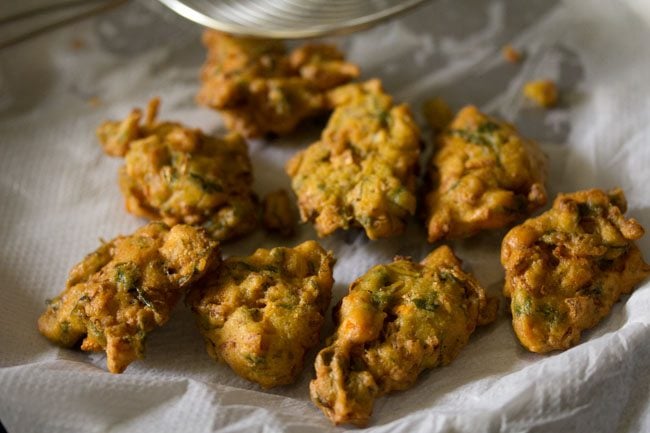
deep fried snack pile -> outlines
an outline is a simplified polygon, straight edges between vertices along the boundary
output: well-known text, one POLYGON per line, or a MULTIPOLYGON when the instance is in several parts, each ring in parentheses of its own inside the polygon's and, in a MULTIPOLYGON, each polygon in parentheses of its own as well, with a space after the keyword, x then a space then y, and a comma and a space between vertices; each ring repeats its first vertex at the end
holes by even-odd
POLYGON ((201 77, 203 84, 197 98, 200 103, 220 111, 229 129, 248 137, 260 137, 270 133, 283 134, 291 132, 304 119, 322 114, 329 109, 325 92, 358 76, 360 71, 357 66, 344 61, 344 57, 334 46, 323 44, 308 44, 287 53, 283 43, 278 41, 231 36, 208 29, 204 34, 203 41, 208 50, 207 59, 202 70, 201 77))
POLYGON ((136 215, 152 219, 161 219, 170 225, 182 223, 204 226, 216 240, 225 240, 248 233, 256 227, 259 217, 257 200, 251 188, 252 180, 252 169, 246 144, 236 133, 220 138, 207 135, 196 129, 187 128, 177 123, 156 121, 159 99, 153 99, 149 104, 146 119, 141 123, 142 112, 135 110, 123 121, 107 121, 99 127, 97 133, 105 152, 110 155, 125 157, 125 164, 119 171, 119 183, 126 200, 126 210, 136 215))
POLYGON ((132 236, 121 236, 104 244, 78 264, 71 270, 65 289, 60 295, 48 302, 48 307, 37 322, 40 332, 51 341, 64 347, 73 347, 82 339, 81 349, 85 351, 106 351, 108 371, 120 374, 132 361, 143 357, 145 336, 156 327, 161 326, 169 319, 171 310, 190 285, 220 260, 216 241, 211 241, 204 230, 185 225, 176 225, 171 229, 163 223, 153 222, 139 229, 132 236))
POLYGON ((327 236, 339 228, 347 229, 353 226, 362 226, 370 240, 398 235, 404 231, 407 217, 415 213, 416 205, 415 188, 420 145, 419 131, 406 104, 394 106, 391 97, 384 92, 378 79, 367 82, 342 86, 331 92, 330 97, 335 109, 319 141, 298 153, 288 162, 286 169, 292 180, 292 186, 298 198, 298 204, 303 221, 312 221, 319 236, 327 236))
POLYGON ((208 354, 215 359, 225 361, 237 374, 266 388, 293 383, 301 371, 306 351, 318 344, 321 325, 324 321, 324 314, 331 300, 333 256, 314 241, 308 241, 293 248, 259 249, 250 257, 231 257, 224 261, 217 271, 209 275, 189 293, 187 301, 197 316, 199 327, 205 338, 208 354))
POLYGON ((496 299, 487 297, 485 291, 474 277, 462 271, 460 261, 446 245, 430 253, 419 265, 405 258, 396 258, 392 264, 375 266, 351 285, 349 293, 342 301, 336 319, 338 326, 336 332, 317 356, 315 365, 316 377, 310 384, 311 399, 335 424, 348 423, 363 426, 369 421, 375 398, 395 390, 403 390, 411 387, 423 370, 450 363, 465 345, 477 325, 487 324, 495 319, 498 305, 496 299))
POLYGON ((614 303, 624 294, 628 293, 650 274, 650 266, 644 262, 642 254, 633 241, 642 238, 644 230, 636 220, 623 217, 627 207, 623 190, 616 189, 606 193, 596 188, 569 194, 560 194, 554 202, 552 209, 513 228, 502 241, 501 261, 506 271, 504 294, 510 298, 514 330, 522 345, 531 351, 540 353, 568 348, 578 343, 582 331, 592 327, 609 314, 614 303))
POLYGON ((521 137, 513 126, 496 120, 481 113, 476 107, 468 106, 460 111, 450 125, 438 138, 436 150, 430 164, 429 174, 431 189, 426 198, 428 241, 433 242, 442 239, 453 239, 471 236, 482 230, 500 228, 523 218, 547 202, 547 193, 544 185, 546 178, 546 158, 535 143, 521 137))

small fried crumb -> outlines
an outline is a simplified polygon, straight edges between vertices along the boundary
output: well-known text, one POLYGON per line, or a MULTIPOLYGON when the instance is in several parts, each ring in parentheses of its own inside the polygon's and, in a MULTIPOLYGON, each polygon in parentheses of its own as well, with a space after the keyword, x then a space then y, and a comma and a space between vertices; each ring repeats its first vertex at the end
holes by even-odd
POLYGON ((522 53, 509 44, 506 44, 502 49, 501 53, 503 58, 510 63, 515 64, 520 63, 523 57, 522 53))
POLYGON ((422 110, 426 120, 435 133, 438 133, 445 129, 451 122, 453 118, 453 112, 446 101, 439 97, 435 97, 424 102, 422 110))
POLYGON ((70 47, 74 50, 82 50, 80 49, 86 48, 86 44, 85 40, 78 37, 76 37, 70 41, 70 47))
POLYGON ((95 108, 100 106, 101 104, 102 106, 102 99, 97 96, 93 96, 87 100, 87 104, 92 107, 95 108))
POLYGON ((264 198, 263 205, 263 225, 266 230, 272 232, 276 232, 284 236, 290 236, 294 233, 297 217, 295 210, 291 203, 289 196, 286 190, 281 189, 270 193, 264 198))
POLYGON ((539 106, 545 108, 550 108, 557 105, 558 97, 558 92, 557 87, 554 81, 546 79, 541 80, 537 80, 526 83, 523 89, 524 96, 539 106))

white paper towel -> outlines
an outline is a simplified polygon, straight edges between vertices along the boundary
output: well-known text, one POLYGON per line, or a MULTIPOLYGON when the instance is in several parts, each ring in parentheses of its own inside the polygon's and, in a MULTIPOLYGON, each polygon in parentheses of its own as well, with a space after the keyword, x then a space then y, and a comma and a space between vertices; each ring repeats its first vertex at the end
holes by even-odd
MULTIPOLYGON (((313 374, 313 352, 297 384, 265 392, 208 358, 190 312, 180 305, 169 324, 149 336, 145 360, 133 363, 121 376, 105 372, 105 356, 55 348, 37 333, 36 321, 44 307, 44 300, 61 292, 70 267, 99 245, 98 239, 131 232, 145 222, 126 213, 115 179, 122 160, 103 156, 93 129, 104 119, 119 119, 157 94, 163 98, 161 119, 178 120, 214 133, 222 129, 218 115, 193 103, 204 53, 199 41, 200 30, 149 1, 143 0, 88 21, 0 52, 0 386, 0 419, 9 432, 321 432, 335 429, 308 400, 308 382, 313 374)), ((630 203, 629 213, 650 229, 650 87, 649 6, 645 1, 437 0, 399 19, 356 35, 334 39, 361 67, 365 78, 379 76, 396 99, 410 102, 416 113, 424 100, 440 95, 457 108, 469 102, 515 123, 524 135, 539 140, 550 159, 550 194, 590 187, 623 187, 630 203), (527 80, 545 77, 559 80, 562 106, 549 112, 532 108, 521 98, 521 87, 527 80), (524 50, 526 58, 520 66, 501 60, 500 49, 506 42, 524 50)), ((452 432, 546 431, 631 432, 650 431, 650 286, 648 282, 614 307, 613 313, 568 351, 544 356, 528 353, 518 344, 505 311, 494 325, 478 330, 454 364, 425 373, 414 388, 377 400, 369 432, 452 432)), ((369 242, 357 233, 339 233, 321 241, 336 254, 334 303, 344 295, 350 282, 374 265, 399 254, 422 258, 432 247, 424 242, 424 231, 414 220, 404 238, 369 242)), ((313 128, 274 143, 250 142, 258 193, 290 185, 282 165, 298 149, 315 140, 319 131, 313 128)), ((494 295, 500 292, 504 274, 499 264, 499 244, 504 230, 453 243, 456 252, 494 295)), ((227 254, 250 254, 255 248, 297 243, 316 236, 311 226, 303 226, 298 236, 287 242, 257 234, 223 248, 227 254)), ((650 260, 649 235, 638 244, 650 260)))

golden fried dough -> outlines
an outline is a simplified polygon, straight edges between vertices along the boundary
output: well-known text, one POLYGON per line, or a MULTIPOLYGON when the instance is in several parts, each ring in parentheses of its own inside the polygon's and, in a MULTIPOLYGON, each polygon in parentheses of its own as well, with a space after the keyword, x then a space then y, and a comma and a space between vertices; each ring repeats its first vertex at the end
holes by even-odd
POLYGON ((514 330, 522 345, 532 352, 544 352, 566 349, 578 343, 582 331, 594 326, 610 312, 613 305, 622 295, 628 293, 650 274, 650 266, 644 262, 641 252, 633 241, 642 237, 645 231, 636 220, 623 217, 627 207, 624 192, 618 188, 607 193, 597 189, 561 194, 555 199, 552 209, 513 228, 504 238, 501 253, 501 261, 506 271, 504 294, 510 299, 514 330))
POLYGON ((197 98, 200 103, 220 111, 228 128, 247 137, 260 137, 270 133, 283 134, 291 132, 305 118, 317 116, 329 110, 324 92, 359 76, 358 67, 344 61, 343 55, 333 46, 308 44, 287 53, 283 44, 277 41, 232 36, 207 29, 202 39, 209 52, 201 73, 202 87, 197 98))
POLYGON ((197 316, 199 327, 205 338, 207 350, 212 358, 226 362, 237 374, 266 388, 292 383, 301 372, 306 352, 318 344, 321 325, 331 299, 333 256, 314 241, 308 241, 293 248, 259 249, 250 257, 231 257, 224 261, 218 270, 210 274, 189 293, 187 301, 197 316))
POLYGON ((311 399, 335 424, 348 423, 365 426, 371 415, 375 398, 396 390, 403 390, 412 386, 423 370, 450 363, 467 343, 476 326, 489 323, 495 319, 498 303, 496 299, 487 297, 485 291, 473 276, 462 271, 460 261, 448 246, 442 246, 429 254, 419 265, 399 256, 392 264, 375 266, 351 285, 349 293, 341 302, 336 319, 338 326, 335 334, 329 339, 328 344, 317 356, 315 365, 316 377, 310 384, 311 399))
POLYGON ((539 106, 545 108, 551 108, 557 105, 558 99, 558 92, 557 87, 554 81, 546 79, 538 80, 527 82, 522 90, 525 97, 539 106))
POLYGON ((153 222, 137 230, 132 236, 120 236, 102 246, 88 256, 71 270, 65 289, 60 295, 48 302, 48 307, 38 321, 39 331, 51 341, 64 347, 72 347, 82 340, 81 349, 85 351, 106 351, 108 371, 120 374, 132 361, 143 357, 145 337, 148 333, 168 321, 172 309, 190 285, 220 260, 216 241, 211 240, 204 230, 185 225, 177 225, 171 228, 160 222, 153 222))
POLYGON ((288 163, 286 169, 292 180, 292 186, 297 196, 302 221, 312 221, 319 236, 326 236, 339 229, 347 229, 353 226, 362 226, 370 240, 398 235, 404 231, 407 217, 415 212, 416 204, 415 190, 420 146, 419 131, 406 104, 394 106, 391 97, 384 92, 378 79, 363 83, 343 86, 331 92, 329 97, 335 109, 320 140, 294 156, 288 163))
POLYGON ((159 99, 153 99, 149 104, 146 119, 141 123, 142 112, 135 110, 123 121, 108 121, 100 126, 97 133, 106 153, 113 156, 123 156, 126 164, 120 169, 119 178, 120 187, 125 197, 127 210, 136 215, 152 219, 161 219, 169 225, 181 223, 203 225, 216 240, 225 240, 248 233, 258 225, 259 209, 256 197, 252 191, 252 168, 246 144, 236 133, 220 138, 207 135, 196 129, 187 128, 177 123, 156 121, 159 99))
POLYGON ((453 239, 471 236, 482 230, 504 227, 523 218, 546 203, 547 197, 544 184, 546 179, 546 159, 535 143, 520 137, 514 127, 484 115, 476 107, 468 106, 460 111, 444 133, 438 137, 437 146, 429 168, 431 188, 426 197, 427 226, 429 243, 442 239, 453 239))
POLYGON ((296 212, 292 204, 288 194, 284 188, 270 193, 264 198, 262 206, 263 210, 262 219, 262 224, 267 231, 276 232, 284 236, 290 236, 294 233, 297 220, 296 212))

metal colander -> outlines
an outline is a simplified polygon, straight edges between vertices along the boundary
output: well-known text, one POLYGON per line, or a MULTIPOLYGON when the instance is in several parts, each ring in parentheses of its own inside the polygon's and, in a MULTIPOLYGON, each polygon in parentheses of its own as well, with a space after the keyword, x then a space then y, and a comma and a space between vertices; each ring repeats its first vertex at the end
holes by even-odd
POLYGON ((368 27, 380 21, 421 4, 428 0, 158 0, 179 14, 204 26, 230 33, 241 35, 286 39, 315 37, 332 34, 345 33, 368 27))

